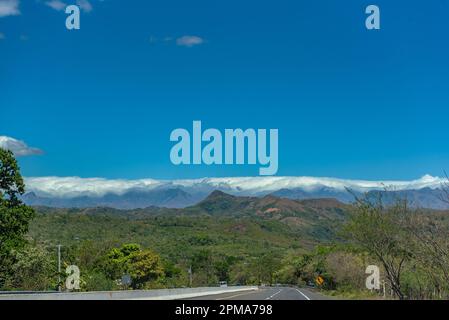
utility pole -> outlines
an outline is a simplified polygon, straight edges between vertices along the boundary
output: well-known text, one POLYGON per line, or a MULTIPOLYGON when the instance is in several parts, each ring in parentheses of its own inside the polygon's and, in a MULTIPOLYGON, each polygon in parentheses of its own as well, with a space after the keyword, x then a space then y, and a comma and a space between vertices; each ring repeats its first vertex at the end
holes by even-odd
POLYGON ((192 267, 191 264, 188 270, 189 276, 189 282, 191 288, 192 286, 192 267))
POLYGON ((57 245, 58 253, 58 291, 61 291, 61 245, 59 244, 57 245))

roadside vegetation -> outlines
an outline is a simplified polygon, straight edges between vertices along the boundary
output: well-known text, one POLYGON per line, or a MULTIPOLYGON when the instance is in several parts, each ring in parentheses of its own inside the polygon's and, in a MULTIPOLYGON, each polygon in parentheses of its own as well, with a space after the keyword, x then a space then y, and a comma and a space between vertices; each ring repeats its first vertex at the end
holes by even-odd
POLYGON ((235 198, 217 193, 206 202, 206 212, 200 206, 168 214, 163 212, 125 211, 104 208, 84 209, 29 208, 19 200, 25 188, 17 163, 11 152, 0 149, 0 290, 64 290, 65 268, 70 265, 77 265, 81 271, 81 291, 215 286, 224 281, 231 285, 284 285, 313 286, 327 295, 353 299, 449 299, 449 212, 410 208, 406 199, 399 199, 387 205, 382 201, 382 192, 356 199, 353 205, 320 210, 317 206, 311 211, 292 202, 267 198, 262 201, 235 198), (367 265, 378 265, 381 273, 381 289, 372 291, 366 290, 367 265), (229 216, 223 208, 240 208, 249 203, 246 208, 258 207, 257 213, 245 208, 244 215, 236 212, 229 216), (57 245, 61 245, 61 274, 58 273, 57 245))

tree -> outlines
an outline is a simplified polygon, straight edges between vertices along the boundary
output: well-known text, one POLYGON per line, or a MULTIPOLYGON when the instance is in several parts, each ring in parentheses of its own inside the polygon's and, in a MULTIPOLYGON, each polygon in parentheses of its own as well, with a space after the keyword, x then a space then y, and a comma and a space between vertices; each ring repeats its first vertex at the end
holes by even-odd
POLYGON ((46 290, 56 286, 55 277, 56 274, 54 266, 55 265, 47 251, 42 246, 28 245, 20 251, 12 250, 11 255, 13 263, 11 266, 11 273, 6 280, 6 287, 15 289, 35 291, 46 290))
POLYGON ((224 281, 229 282, 230 278, 229 272, 230 272, 231 265, 235 262, 235 258, 233 257, 228 256, 224 256, 219 258, 214 261, 214 266, 215 274, 219 281, 224 281))
POLYGON ((130 274, 132 281, 131 285, 133 289, 142 288, 147 283, 158 279, 164 275, 161 259, 157 254, 150 250, 142 250, 138 244, 126 244, 119 248, 114 248, 107 254, 106 271, 111 279, 119 279, 123 274, 130 274))
MULTIPOLYGON (((449 287, 449 240, 447 236, 449 232, 449 225, 445 223, 447 212, 434 212, 430 213, 426 210, 421 209, 414 212, 408 216, 405 224, 406 230, 410 233, 412 240, 409 244, 413 249, 413 258, 417 261, 413 274, 416 275, 418 268, 429 278, 433 285, 435 294, 442 296, 444 292, 448 293, 449 287)), ((443 193, 440 200, 449 204, 449 179, 446 173, 447 182, 442 183, 442 189, 443 193)))
POLYGON ((275 283, 275 279, 276 273, 280 268, 280 259, 278 255, 273 252, 268 252, 263 255, 254 261, 253 267, 259 284, 271 284, 275 283))
POLYGON ((439 289, 448 289, 449 277, 449 240, 447 236, 449 232, 449 227, 438 220, 438 215, 445 215, 448 213, 435 213, 431 216, 426 215, 425 212, 417 211, 410 217, 405 226, 412 236, 414 241, 410 242, 410 245, 413 249, 413 257, 428 274, 432 275, 435 279, 435 287, 439 289))
POLYGON ((282 259, 280 269, 275 273, 280 283, 285 284, 303 285, 303 284, 308 282, 314 277, 310 273, 306 271, 308 266, 311 262, 312 258, 311 254, 302 253, 295 252, 291 252, 282 259))
POLYGON ((213 283, 216 283, 216 279, 214 277, 214 271, 213 258, 211 252, 208 250, 203 249, 194 253, 191 262, 192 267, 192 271, 194 275, 194 280, 196 285, 209 285, 213 283), (203 275, 204 277, 200 276, 203 275))
POLYGON ((333 280, 335 287, 339 287, 344 290, 350 289, 355 290, 361 290, 365 289, 365 284, 366 274, 364 273, 366 266, 363 255, 351 252, 348 250, 343 250, 338 248, 328 253, 325 258, 325 264, 327 273, 333 280))
POLYGON ((12 255, 12 251, 22 249, 26 243, 25 236, 28 231, 29 223, 35 214, 33 209, 23 204, 20 199, 20 195, 24 195, 25 187, 18 164, 11 151, 0 148, 0 287, 2 287, 6 276, 11 273, 12 255))
POLYGON ((150 250, 143 250, 131 256, 130 263, 129 271, 130 275, 133 280, 132 286, 134 289, 142 287, 145 283, 156 280, 164 275, 163 269, 160 258, 157 254, 150 250))
POLYGON ((404 265, 412 256, 409 245, 409 235, 404 226, 406 218, 409 213, 407 201, 403 200, 397 200, 392 206, 383 206, 381 195, 379 192, 376 199, 366 198, 357 200, 354 206, 354 210, 351 215, 349 221, 344 228, 344 236, 365 250, 375 259, 381 263, 386 273, 386 278, 396 296, 400 299, 405 298, 401 285, 401 275, 403 271, 404 265))

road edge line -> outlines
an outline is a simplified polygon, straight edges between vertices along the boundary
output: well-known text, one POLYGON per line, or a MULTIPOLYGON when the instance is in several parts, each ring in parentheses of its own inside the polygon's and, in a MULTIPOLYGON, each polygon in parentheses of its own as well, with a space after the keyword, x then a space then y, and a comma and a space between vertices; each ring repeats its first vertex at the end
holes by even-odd
POLYGON ((296 289, 302 296, 306 298, 306 300, 312 300, 310 298, 298 289, 296 289))

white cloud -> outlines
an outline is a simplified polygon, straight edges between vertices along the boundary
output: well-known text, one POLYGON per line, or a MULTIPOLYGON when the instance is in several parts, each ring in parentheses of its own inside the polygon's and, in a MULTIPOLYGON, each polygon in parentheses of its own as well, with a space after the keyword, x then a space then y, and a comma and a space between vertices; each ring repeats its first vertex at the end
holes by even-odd
POLYGON ((166 180, 144 179, 137 180, 67 177, 35 177, 26 179, 27 190, 35 193, 39 196, 66 198, 71 198, 79 196, 102 196, 110 193, 120 195, 136 189, 144 191, 179 187, 192 192, 210 192, 216 188, 232 194, 243 195, 263 195, 283 189, 292 189, 299 188, 309 192, 322 188, 331 188, 337 191, 343 191, 347 188, 361 192, 367 192, 371 190, 382 190, 387 187, 391 190, 417 190, 425 188, 438 189, 445 180, 441 178, 427 175, 419 179, 408 181, 381 181, 353 180, 319 177, 240 177, 218 178, 208 178, 184 180, 166 180))
MULTIPOLYGON (((68 4, 60 0, 52 0, 44 2, 46 5, 57 11, 64 11, 68 4)), ((79 8, 85 12, 90 12, 94 9, 93 8, 92 4, 87 0, 76 0, 76 4, 79 8)))
POLYGON ((176 39, 176 44, 179 46, 192 47, 196 45, 199 45, 204 43, 204 41, 201 37, 195 36, 186 35, 176 39))
POLYGON ((0 17, 2 17, 20 15, 19 4, 19 0, 0 0, 0 17))
POLYGON ((140 189, 151 190, 163 184, 162 182, 153 179, 131 180, 118 179, 114 180, 110 180, 102 178, 59 177, 36 177, 34 178, 26 178, 27 191, 35 192, 37 195, 55 197, 65 197, 67 198, 79 196, 102 196, 109 193, 118 194, 122 194, 134 189, 140 189))
POLYGON ((45 4, 55 10, 59 11, 63 11, 67 6, 67 4, 59 0, 52 0, 50 1, 46 1, 45 4))
POLYGON ((77 0, 76 3, 83 11, 87 12, 91 12, 93 8, 91 4, 88 0, 77 0))
POLYGON ((10 137, 4 136, 0 136, 0 148, 6 149, 12 151, 15 155, 16 156, 25 156, 42 154, 43 152, 42 150, 35 148, 30 147, 24 142, 10 137))

